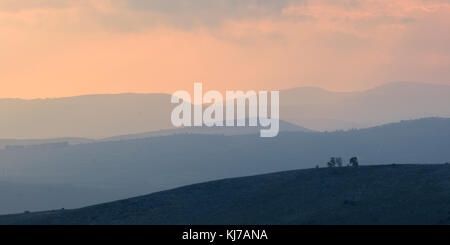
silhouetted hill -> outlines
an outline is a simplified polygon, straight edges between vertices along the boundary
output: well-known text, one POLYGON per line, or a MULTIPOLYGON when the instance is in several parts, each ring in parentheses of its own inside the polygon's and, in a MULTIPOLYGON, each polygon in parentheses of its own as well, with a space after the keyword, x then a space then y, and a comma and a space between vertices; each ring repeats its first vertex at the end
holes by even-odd
POLYGON ((56 211, 0 216, 0 224, 42 224, 46 225, 61 224, 127 224, 245 224, 450 224, 450 165, 387 165, 377 166, 313 169, 284 172, 256 176, 222 180, 193 185, 134 198, 73 210, 56 211))
MULTIPOLYGON (((50 184, 81 186, 88 188, 99 188, 116 193, 118 198, 127 198, 186 185, 225 178, 244 176, 296 169, 314 168, 316 165, 325 166, 330 157, 342 157, 346 164, 350 157, 357 155, 363 165, 386 163, 442 163, 450 161, 450 119, 440 118, 429 118, 417 120, 400 122, 367 129, 331 132, 282 132, 276 138, 260 138, 258 134, 229 136, 188 134, 128 140, 71 145, 60 148, 32 148, 0 150, 0 177, 0 181, 7 181, 11 183, 50 184)), ((33 202, 29 202, 27 210, 34 211, 42 210, 33 206, 33 202)), ((90 195, 83 203, 97 203, 98 199, 90 201, 90 195)), ((46 209, 57 209, 56 205, 46 209)), ((0 193, 0 199, 6 193, 0 193)), ((17 212, 24 211, 18 208, 17 212)))
POLYGON ((39 99, 28 100, 18 99, 0 99, 0 138, 45 138, 78 137, 98 139, 118 135, 136 133, 173 128, 170 119, 172 109, 175 105, 170 103, 170 95, 164 94, 107 94, 103 95, 87 95, 63 98, 39 99))
POLYGON ((0 208, 0 214, 7 214, 25 211, 31 209, 30 211, 37 210, 57 209, 66 208, 77 208, 81 207, 105 202, 107 200, 112 201, 120 199, 121 195, 111 190, 93 187, 79 186, 74 186, 69 184, 35 183, 24 183, 0 181, 0 191, 1 195, 0 208))
POLYGON ((324 131, 325 130, 331 131, 340 129, 363 128, 404 120, 408 120, 427 117, 450 117, 450 86, 446 85, 442 85, 408 82, 397 82, 386 84, 369 90, 357 92, 333 92, 315 88, 297 88, 286 90, 280 92, 280 117, 284 120, 314 130, 324 131))
MULTIPOLYGON (((202 134, 231 136, 234 135, 258 134, 262 128, 261 126, 254 127, 250 127, 247 122, 246 127, 219 127, 215 126, 211 127, 184 127, 172 129, 160 130, 141 133, 120 135, 99 139, 98 140, 83 138, 60 138, 38 139, 0 139, 0 149, 5 148, 35 147, 66 142, 71 145, 109 141, 128 140, 137 139, 184 134, 182 135, 191 134, 202 134)), ((312 130, 280 120, 279 123, 279 132, 313 132, 312 130)))
MULTIPOLYGON (((46 138, 79 137, 93 139, 107 138, 119 135, 131 135, 146 132, 175 129, 170 120, 171 112, 175 105, 170 103, 171 96, 167 94, 113 94, 111 95, 88 95, 64 98, 23 100, 19 99, 0 99, 0 138, 26 139, 35 138, 46 138)), ((317 131, 370 127, 393 122, 428 117, 450 117, 450 86, 421 83, 390 83, 366 91, 348 92, 332 92, 317 88, 297 88, 280 91, 280 118, 287 122, 317 131)))
POLYGON ((54 138, 52 139, 0 139, 0 149, 4 148, 8 146, 29 146, 47 144, 52 144, 57 143, 66 142, 69 144, 76 144, 91 143, 95 141, 90 139, 84 138, 54 138))
MULTIPOLYGON (((174 135, 181 134, 202 134, 219 135, 230 136, 235 135, 256 134, 260 134, 261 126, 253 127, 248 126, 248 118, 245 127, 216 127, 218 126, 208 127, 205 126, 201 127, 185 127, 174 129, 162 130, 143 133, 135 134, 123 135, 115 136, 103 139, 101 141, 113 141, 122 140, 137 139, 153 137, 174 135)), ((279 123, 279 128, 280 132, 313 132, 312 130, 280 120, 279 123)))

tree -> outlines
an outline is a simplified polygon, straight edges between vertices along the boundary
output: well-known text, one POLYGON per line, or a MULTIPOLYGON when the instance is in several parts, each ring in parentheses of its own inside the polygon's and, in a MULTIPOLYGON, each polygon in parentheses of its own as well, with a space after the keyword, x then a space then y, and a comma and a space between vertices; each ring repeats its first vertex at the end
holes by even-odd
POLYGON ((359 165, 358 158, 356 157, 352 157, 349 161, 349 165, 354 167, 358 167, 359 165))
POLYGON ((328 167, 335 167, 336 165, 336 161, 335 157, 331 157, 330 161, 327 163, 328 167))
POLYGON ((338 167, 342 167, 343 166, 343 162, 341 157, 337 157, 336 159, 336 163, 338 167))

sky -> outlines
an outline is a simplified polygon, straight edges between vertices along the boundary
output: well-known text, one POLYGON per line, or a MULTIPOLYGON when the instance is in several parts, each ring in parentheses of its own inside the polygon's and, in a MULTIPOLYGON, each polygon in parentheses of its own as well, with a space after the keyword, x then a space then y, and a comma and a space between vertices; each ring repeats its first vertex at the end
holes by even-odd
POLYGON ((112 0, 0 0, 0 98, 38 98, 71 96, 85 94, 137 92, 135 93, 170 93, 181 89, 191 91, 195 82, 202 82, 205 90, 274 90, 305 86, 312 86, 334 91, 352 91, 368 89, 387 82, 404 81, 437 83, 450 85, 450 0, 317 0, 313 1, 301 0, 112 0))

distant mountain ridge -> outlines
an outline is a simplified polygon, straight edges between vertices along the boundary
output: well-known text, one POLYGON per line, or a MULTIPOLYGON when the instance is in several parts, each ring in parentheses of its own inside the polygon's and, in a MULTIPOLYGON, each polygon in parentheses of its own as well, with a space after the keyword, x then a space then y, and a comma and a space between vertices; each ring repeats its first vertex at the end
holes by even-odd
POLYGON ((439 225, 450 224, 450 165, 381 165, 371 166, 299 170, 208 182, 109 203, 72 210, 63 210, 0 216, 0 224, 19 225, 198 225, 212 224, 243 225, 278 225, 283 224, 312 225, 385 225, 402 224, 439 225))
POLYGON ((360 92, 332 92, 316 88, 298 88, 281 91, 280 98, 280 102, 281 106, 280 113, 282 119, 314 130, 325 131, 330 131, 355 128, 365 128, 403 120, 409 120, 428 117, 450 117, 450 86, 433 84, 406 82, 396 82, 394 83, 389 83, 367 90, 360 92))
POLYGON ((28 146, 42 145, 45 144, 64 143, 65 142, 69 144, 76 144, 91 143, 95 142, 95 140, 84 138, 51 138, 49 139, 0 139, 0 149, 8 147, 21 146, 25 147, 28 146))
MULTIPOLYGON (((241 127, 235 127, 217 126, 209 127, 205 126, 201 127, 185 127, 173 129, 155 131, 143 133, 126 135, 122 135, 105 138, 100 141, 109 141, 122 140, 137 139, 153 137, 174 135, 181 134, 199 134, 220 135, 229 136, 238 135, 255 134, 259 134, 262 127, 258 126, 254 127, 250 126, 246 123, 247 126, 241 127)), ((313 132, 313 131, 303 127, 299 126, 280 120, 279 123, 279 128, 280 132, 313 132)))
POLYGON ((74 137, 96 139, 118 135, 174 128, 170 121, 171 112, 174 105, 170 103, 170 96, 165 94, 116 94, 112 95, 88 95, 64 98, 27 100, 13 99, 0 99, 0 138, 27 139, 74 137))
MULTIPOLYGON (((0 99, 0 138, 21 139, 36 139, 69 137, 95 139, 107 138, 122 135, 128 135, 169 130, 175 129, 170 121, 171 112, 175 105, 170 103, 170 94, 116 94, 114 95, 88 95, 64 98, 27 100, 15 99, 0 99)), ((355 128, 365 128, 397 121, 414 119, 426 117, 450 117, 450 86, 420 83, 405 83, 391 83, 361 92, 333 92, 311 87, 290 89, 280 91, 280 116, 281 120, 313 130, 320 131, 330 131, 355 128)))
MULTIPOLYGON (((183 127, 171 129, 146 132, 133 134, 119 135, 106 138, 102 138, 97 140, 84 138, 60 138, 38 139, 0 139, 0 149, 7 148, 29 148, 35 146, 35 147, 56 144, 65 144, 72 145, 89 143, 110 141, 125 140, 138 139, 154 137, 187 134, 223 135, 226 136, 255 134, 259 134, 262 127, 258 126, 254 127, 248 126, 248 122, 245 127, 220 127, 216 126, 210 127, 205 126, 201 127, 183 127)), ((307 129, 281 120, 279 122, 279 132, 312 132, 312 130, 307 129)))

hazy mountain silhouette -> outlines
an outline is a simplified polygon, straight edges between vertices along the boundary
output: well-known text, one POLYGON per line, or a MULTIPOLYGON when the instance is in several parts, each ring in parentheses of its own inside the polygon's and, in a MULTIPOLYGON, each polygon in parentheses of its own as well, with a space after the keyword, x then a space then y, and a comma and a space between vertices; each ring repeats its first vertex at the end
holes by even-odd
POLYGON ((420 83, 400 82, 395 83, 389 83, 366 91, 358 92, 332 92, 316 88, 299 88, 281 91, 280 98, 280 115, 282 119, 305 127, 310 129, 322 131, 329 130, 371 127, 382 124, 403 120, 407 120, 428 117, 450 117, 450 86, 420 83))
MULTIPOLYGON (((115 95, 89 95, 65 98, 24 100, 18 99, 0 99, 0 138, 23 139, 34 139, 71 137, 92 138, 97 139, 163 130, 164 136, 168 129, 174 129, 170 121, 170 117, 172 110, 175 105, 170 103, 170 95, 164 94, 117 94, 115 95)), ((282 120, 313 130, 331 130, 369 127, 396 121, 436 116, 445 117, 450 117, 450 86, 419 83, 390 83, 367 91, 346 93, 332 92, 316 88, 298 88, 280 91, 280 116, 282 120)))
POLYGON ((374 224, 450 224, 450 165, 388 165, 383 166, 332 168, 300 170, 248 177, 222 180, 188 186, 176 189, 109 203, 73 210, 63 210, 3 216, 0 216, 0 224, 35 224, 46 225, 77 224, 100 225, 123 224, 127 225, 146 224, 176 224, 180 225, 213 224, 374 224))
MULTIPOLYGON (((148 132, 144 133, 123 135, 115 136, 102 139, 102 141, 110 141, 121 140, 136 139, 152 137, 161 136, 165 136, 181 134, 201 134, 222 135, 227 136, 238 135, 255 134, 259 134, 261 128, 260 126, 252 127, 248 126, 248 118, 245 127, 225 127, 219 126, 205 127, 207 126, 199 127, 185 127, 173 129, 148 132)), ((312 132, 312 130, 299 126, 280 120, 279 123, 279 128, 280 132, 312 132)), ((235 123, 236 126, 236 120, 235 123)))
POLYGON ((29 146, 47 144, 66 142, 69 144, 76 144, 91 143, 95 141, 90 139, 84 138, 54 138, 52 139, 0 139, 0 149, 10 146, 29 146))
POLYGON ((0 99, 0 138, 57 138, 66 137, 99 138, 109 137, 117 135, 136 133, 173 128, 170 119, 171 112, 174 105, 170 103, 170 96, 165 94, 117 94, 113 95, 89 95, 65 98, 24 100, 18 99, 0 99))
MULTIPOLYGON (((70 145, 109 141, 126 140, 135 139, 182 134, 205 134, 231 136, 234 135, 257 134, 263 127, 258 126, 254 127, 250 127, 247 122, 247 126, 241 127, 220 127, 216 126, 210 127, 202 126, 204 127, 184 127, 172 129, 153 131, 143 133, 120 135, 99 139, 97 140, 85 138, 61 138, 39 139, 0 139, 0 149, 5 148, 25 148, 38 147, 51 146, 55 144, 61 144, 66 143, 70 145)), ((312 132, 314 131, 280 120, 279 123, 279 130, 282 132, 312 132)))
MULTIPOLYGON (((279 171, 314 167, 318 165, 324 166, 331 156, 342 156, 346 161, 353 156, 358 156, 362 164, 393 163, 441 163, 450 161, 450 119, 442 118, 428 118, 389 124, 368 129, 332 132, 282 132, 276 138, 260 138, 258 134, 229 136, 185 134, 160 137, 71 145, 63 147, 37 147, 0 150, 0 181, 6 181, 11 183, 50 184, 81 186, 94 189, 99 188, 117 193, 118 198, 126 198, 185 185, 217 179, 274 172, 279 171)), ((30 201, 28 210, 33 211, 37 210, 30 201)), ((87 199, 82 202, 98 201, 98 199, 92 200, 87 199)), ((52 206, 47 209, 59 208, 52 206)))

